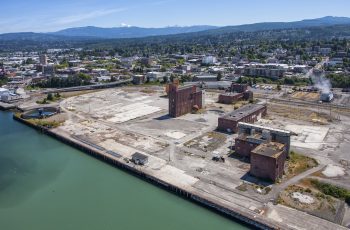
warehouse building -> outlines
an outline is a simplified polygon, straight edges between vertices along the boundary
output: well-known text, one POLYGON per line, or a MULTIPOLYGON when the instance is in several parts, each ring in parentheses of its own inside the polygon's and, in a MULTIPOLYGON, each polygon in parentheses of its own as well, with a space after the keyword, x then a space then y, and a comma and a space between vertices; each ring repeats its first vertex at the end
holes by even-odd
POLYGON ((219 117, 218 122, 218 130, 225 132, 234 132, 234 133, 238 132, 238 123, 241 122, 253 123, 257 121, 262 117, 266 115, 267 111, 266 105, 256 104, 248 104, 221 117, 219 117))
POLYGON ((175 118, 192 112, 203 108, 204 106, 204 97, 205 99, 204 91, 198 89, 197 86, 191 86, 179 87, 175 84, 170 84, 169 87, 169 114, 170 116, 175 118))

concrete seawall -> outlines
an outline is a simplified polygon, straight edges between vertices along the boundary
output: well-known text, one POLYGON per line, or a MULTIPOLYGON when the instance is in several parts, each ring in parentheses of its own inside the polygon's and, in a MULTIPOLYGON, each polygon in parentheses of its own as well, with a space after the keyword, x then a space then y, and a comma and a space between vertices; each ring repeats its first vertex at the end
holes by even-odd
POLYGON ((261 229, 282 229, 273 223, 263 220, 261 217, 251 216, 238 210, 234 210, 227 207, 224 203, 214 199, 206 197, 196 192, 191 192, 185 189, 171 184, 144 172, 139 169, 127 164, 123 159, 120 159, 107 155, 101 151, 72 138, 58 134, 47 128, 33 124, 21 118, 14 115, 13 118, 18 121, 27 125, 62 142, 82 151, 90 155, 107 163, 132 174, 146 181, 166 190, 186 199, 209 209, 234 220, 239 221, 254 228, 261 229))

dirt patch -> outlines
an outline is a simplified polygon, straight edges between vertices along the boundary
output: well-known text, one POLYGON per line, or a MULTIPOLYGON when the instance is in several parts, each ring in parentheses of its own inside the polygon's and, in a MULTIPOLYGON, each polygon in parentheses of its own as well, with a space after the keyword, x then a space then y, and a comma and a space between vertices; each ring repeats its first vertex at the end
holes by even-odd
POLYGON ((226 136, 224 134, 217 132, 209 132, 201 136, 191 140, 185 143, 185 146, 191 148, 206 152, 214 151, 215 150, 224 144, 226 140, 226 136))
POLYGON ((271 191, 271 187, 247 183, 242 183, 242 184, 236 187, 236 189, 242 192, 258 193, 258 194, 262 195, 266 195, 271 191))
POLYGON ((295 99, 305 100, 310 101, 318 101, 320 97, 320 94, 319 93, 311 92, 295 92, 291 97, 295 99))
POLYGON ((63 98, 67 98, 71 97, 78 96, 86 94, 93 93, 100 91, 102 90, 82 90, 84 91, 80 91, 64 92, 60 93, 61 97, 63 98))
POLYGON ((282 204, 308 213, 330 221, 335 222, 337 218, 338 209, 342 209, 342 202, 339 200, 312 189, 301 186, 295 185, 291 185, 286 190, 281 193, 278 202, 282 204))
POLYGON ((155 94, 157 91, 153 89, 146 89, 148 88, 140 90, 140 92, 147 94, 155 94))
POLYGON ((291 178, 312 168, 317 166, 318 164, 316 160, 312 158, 302 155, 299 154, 292 151, 289 156, 290 156, 286 163, 287 167, 286 174, 287 178, 291 178))
POLYGON ((317 113, 313 111, 309 110, 304 107, 298 107, 298 108, 287 106, 282 105, 268 104, 268 109, 269 113, 282 117, 291 119, 300 120, 301 120, 318 124, 325 125, 329 123, 332 119, 328 114, 321 113, 317 113))

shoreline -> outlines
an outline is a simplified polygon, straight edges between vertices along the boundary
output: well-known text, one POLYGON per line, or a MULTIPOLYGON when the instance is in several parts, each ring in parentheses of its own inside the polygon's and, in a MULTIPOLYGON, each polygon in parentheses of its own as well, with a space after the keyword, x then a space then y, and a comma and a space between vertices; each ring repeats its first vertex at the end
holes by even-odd
POLYGON ((73 138, 59 134, 45 127, 35 125, 13 114, 13 119, 39 131, 42 133, 52 137, 61 142, 79 150, 99 160, 101 160, 113 166, 156 186, 194 203, 226 217, 232 220, 240 222, 243 224, 259 229, 282 229, 282 226, 278 226, 275 224, 262 219, 258 216, 253 216, 235 209, 227 207, 224 203, 205 196, 197 192, 191 191, 185 188, 181 188, 170 183, 166 182, 135 167, 133 167, 125 163, 123 159, 105 153, 101 150, 92 147, 73 138))

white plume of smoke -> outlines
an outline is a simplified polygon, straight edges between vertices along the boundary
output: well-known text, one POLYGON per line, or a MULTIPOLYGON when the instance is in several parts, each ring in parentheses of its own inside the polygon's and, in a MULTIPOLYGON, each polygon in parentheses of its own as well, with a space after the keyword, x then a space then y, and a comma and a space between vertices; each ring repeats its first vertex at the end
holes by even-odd
POLYGON ((323 72, 315 73, 314 71, 310 70, 307 74, 307 76, 311 77, 312 82, 314 86, 315 87, 321 91, 321 92, 327 94, 325 93, 330 93, 331 91, 332 86, 330 80, 326 78, 324 73, 323 72))

